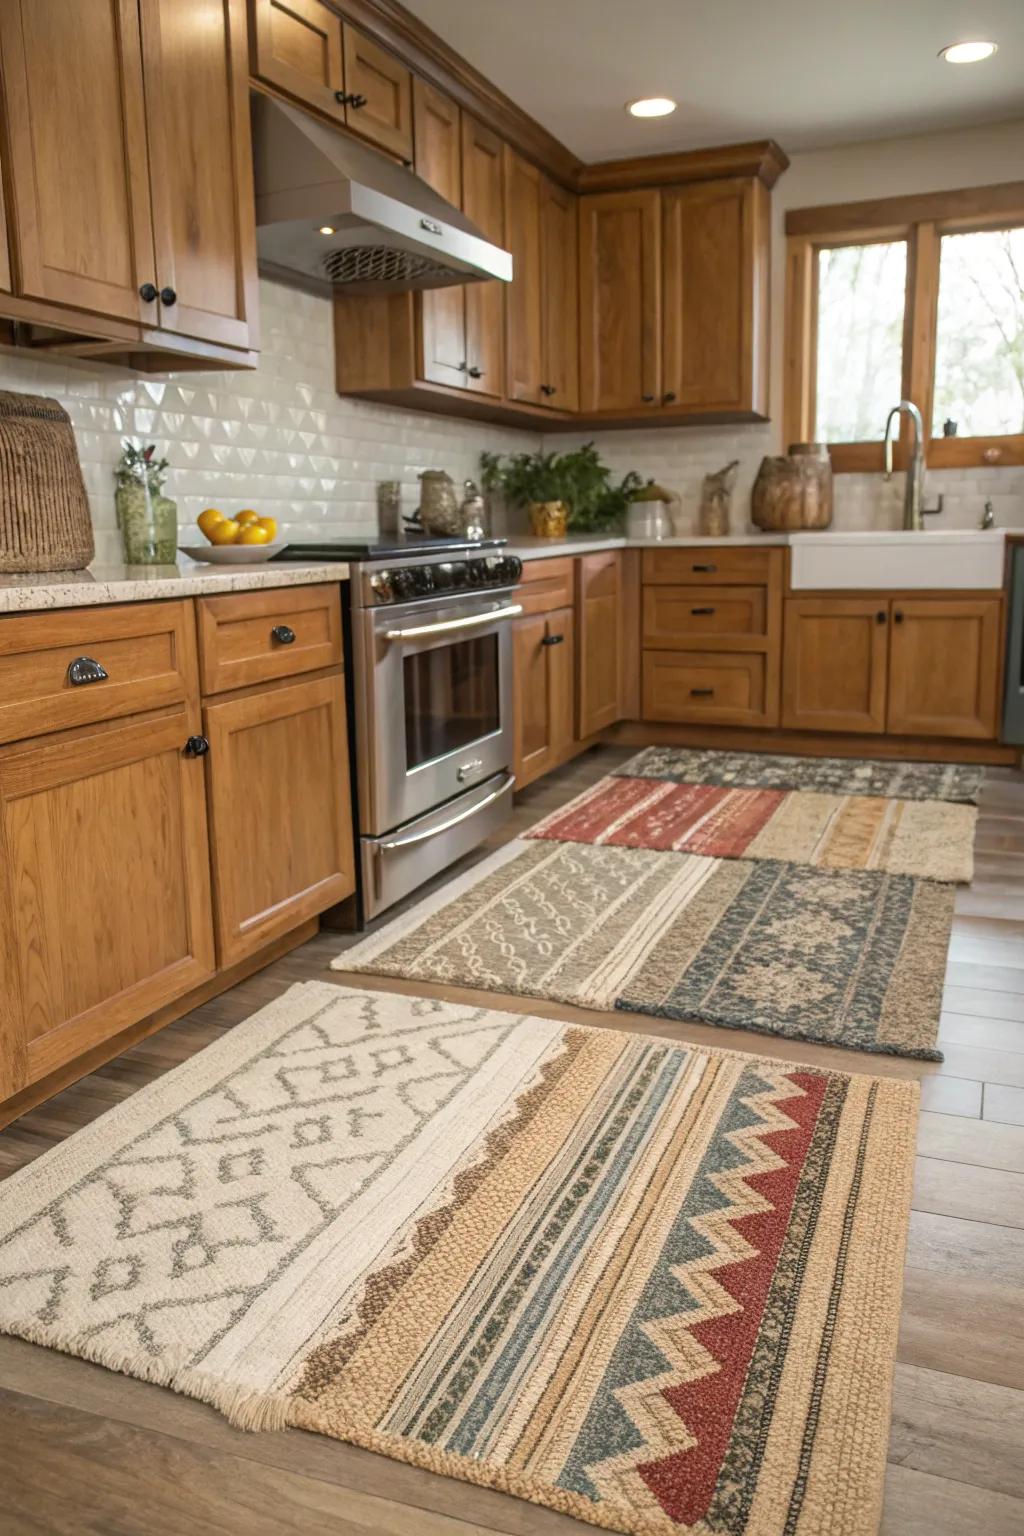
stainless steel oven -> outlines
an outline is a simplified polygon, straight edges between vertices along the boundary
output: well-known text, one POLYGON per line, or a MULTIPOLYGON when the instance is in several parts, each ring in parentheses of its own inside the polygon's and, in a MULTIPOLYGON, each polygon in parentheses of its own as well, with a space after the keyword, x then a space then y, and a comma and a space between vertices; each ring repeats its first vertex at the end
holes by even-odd
POLYGON ((351 611, 362 902, 365 917, 372 917, 475 845, 509 813, 512 787, 512 620, 522 611, 513 598, 521 567, 516 559, 496 554, 460 557, 453 553, 445 558, 423 555, 394 568, 375 562, 363 566, 352 584, 351 611))

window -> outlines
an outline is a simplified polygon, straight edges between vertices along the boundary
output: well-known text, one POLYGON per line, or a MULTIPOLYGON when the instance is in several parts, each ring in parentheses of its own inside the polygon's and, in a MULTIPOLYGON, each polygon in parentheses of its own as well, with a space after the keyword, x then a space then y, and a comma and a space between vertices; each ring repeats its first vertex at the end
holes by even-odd
POLYGON ((890 407, 903 397, 915 401, 925 422, 927 462, 934 467, 1024 463, 1024 183, 790 212, 788 216, 784 430, 787 441, 828 441, 836 471, 881 469, 884 425, 890 407))

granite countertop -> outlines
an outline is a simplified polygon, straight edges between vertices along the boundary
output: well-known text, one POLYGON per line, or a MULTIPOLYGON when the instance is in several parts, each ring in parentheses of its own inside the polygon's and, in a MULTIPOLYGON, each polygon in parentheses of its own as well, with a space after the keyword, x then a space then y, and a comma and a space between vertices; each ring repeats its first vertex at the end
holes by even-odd
POLYGON ((84 570, 47 573, 0 574, 0 613, 23 612, 207 595, 347 580, 350 567, 344 563, 268 563, 209 565, 186 560, 179 565, 149 566, 95 565, 84 570))

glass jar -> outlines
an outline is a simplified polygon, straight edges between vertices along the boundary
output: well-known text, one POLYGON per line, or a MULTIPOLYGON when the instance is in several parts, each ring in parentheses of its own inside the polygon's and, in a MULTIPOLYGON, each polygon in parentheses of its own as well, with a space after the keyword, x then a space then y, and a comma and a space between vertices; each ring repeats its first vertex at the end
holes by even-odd
POLYGON ((177 506, 175 501, 152 489, 146 479, 119 479, 115 494, 115 505, 118 525, 121 532, 125 563, 129 565, 175 565, 177 552, 177 506))

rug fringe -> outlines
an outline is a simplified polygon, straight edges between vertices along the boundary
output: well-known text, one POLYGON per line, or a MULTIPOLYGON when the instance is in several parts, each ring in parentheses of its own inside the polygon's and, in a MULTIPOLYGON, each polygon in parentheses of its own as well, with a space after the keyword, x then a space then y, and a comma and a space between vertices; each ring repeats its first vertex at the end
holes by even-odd
POLYGON ((286 1392, 264 1391, 231 1383, 215 1375, 189 1366, 169 1352, 156 1359, 143 1352, 114 1347, 93 1339, 83 1339, 74 1333, 55 1330, 37 1319, 1 1325, 0 1332, 83 1359, 113 1371, 158 1385, 203 1402, 220 1412, 233 1427, 249 1432, 278 1431, 287 1427, 293 1398, 286 1392))

